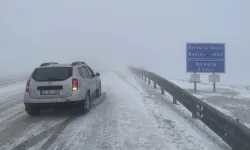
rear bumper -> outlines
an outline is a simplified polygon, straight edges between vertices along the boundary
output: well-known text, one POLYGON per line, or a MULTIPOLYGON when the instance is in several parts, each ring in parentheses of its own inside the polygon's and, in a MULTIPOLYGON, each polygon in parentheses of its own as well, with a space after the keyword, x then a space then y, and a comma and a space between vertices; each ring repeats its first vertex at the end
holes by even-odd
POLYGON ((41 104, 46 103, 62 103, 75 102, 80 101, 86 98, 87 97, 84 97, 86 94, 84 96, 84 92, 82 92, 83 94, 79 93, 82 91, 78 90, 68 97, 64 97, 50 98, 45 98, 47 97, 41 98, 34 98, 30 97, 29 93, 26 92, 24 95, 24 103, 37 103, 41 104))
POLYGON ((31 107, 46 108, 64 108, 73 107, 77 107, 81 106, 81 105, 84 100, 80 100, 80 101, 59 102, 51 102, 47 103, 49 102, 39 103, 24 103, 25 107, 25 110, 27 107, 31 107))
POLYGON ((80 104, 86 99, 81 100, 77 99, 73 99, 72 95, 71 97, 55 99, 34 99, 29 97, 29 95, 25 94, 24 97, 24 104, 26 108, 30 106, 31 107, 48 108, 66 107, 70 107, 81 106, 78 104, 80 104))
POLYGON ((67 98, 53 99, 35 99, 28 97, 30 96, 25 96, 24 99, 24 103, 34 103, 38 104, 49 103, 62 103, 73 102, 72 98, 71 97, 67 98))

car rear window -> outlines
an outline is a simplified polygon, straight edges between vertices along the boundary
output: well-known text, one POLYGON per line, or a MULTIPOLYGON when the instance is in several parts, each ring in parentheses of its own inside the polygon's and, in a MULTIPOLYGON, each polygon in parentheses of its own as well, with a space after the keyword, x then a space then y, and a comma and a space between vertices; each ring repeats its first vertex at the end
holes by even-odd
POLYGON ((32 78, 36 81, 62 81, 67 79, 72 76, 72 67, 52 67, 50 68, 39 68, 35 69, 34 74, 33 72, 32 78))

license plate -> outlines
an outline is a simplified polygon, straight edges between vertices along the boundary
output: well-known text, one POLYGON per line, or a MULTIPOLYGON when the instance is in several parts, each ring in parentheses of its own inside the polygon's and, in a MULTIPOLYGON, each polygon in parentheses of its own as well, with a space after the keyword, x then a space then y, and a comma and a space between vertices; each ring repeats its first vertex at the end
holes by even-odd
POLYGON ((40 93, 42 95, 56 95, 60 94, 60 90, 41 90, 40 93))

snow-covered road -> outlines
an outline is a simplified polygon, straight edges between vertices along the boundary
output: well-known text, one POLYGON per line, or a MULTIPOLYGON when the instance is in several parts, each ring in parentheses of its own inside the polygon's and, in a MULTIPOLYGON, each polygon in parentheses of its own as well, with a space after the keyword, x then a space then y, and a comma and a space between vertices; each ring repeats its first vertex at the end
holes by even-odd
POLYGON ((31 117, 26 114, 22 102, 23 93, 25 86, 24 82, 11 85, 0 88, 0 150, 6 150, 13 149, 17 150, 22 149, 39 150, 49 149, 76 150, 99 150, 126 149, 131 150, 135 149, 164 150, 229 150, 231 149, 213 133, 206 128, 197 120, 193 120, 189 114, 179 106, 174 106, 167 101, 168 97, 161 96, 158 92, 148 87, 131 74, 127 69, 101 74, 103 91, 101 98, 92 100, 92 107, 89 113, 85 115, 81 115, 73 110, 51 110, 43 112, 40 117, 31 117))

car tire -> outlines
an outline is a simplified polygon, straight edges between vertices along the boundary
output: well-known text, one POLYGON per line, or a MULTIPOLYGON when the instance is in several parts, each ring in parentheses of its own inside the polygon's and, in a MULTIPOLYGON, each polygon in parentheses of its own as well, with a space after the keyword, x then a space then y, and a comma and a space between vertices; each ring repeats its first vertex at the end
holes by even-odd
POLYGON ((100 84, 98 89, 96 89, 96 96, 97 98, 101 96, 102 91, 101 84, 100 84))
POLYGON ((86 98, 83 102, 82 104, 81 111, 85 114, 89 112, 90 108, 90 97, 89 92, 86 96, 86 98))
POLYGON ((28 115, 33 116, 39 116, 40 114, 40 109, 35 107, 27 106, 26 107, 26 111, 28 115))

